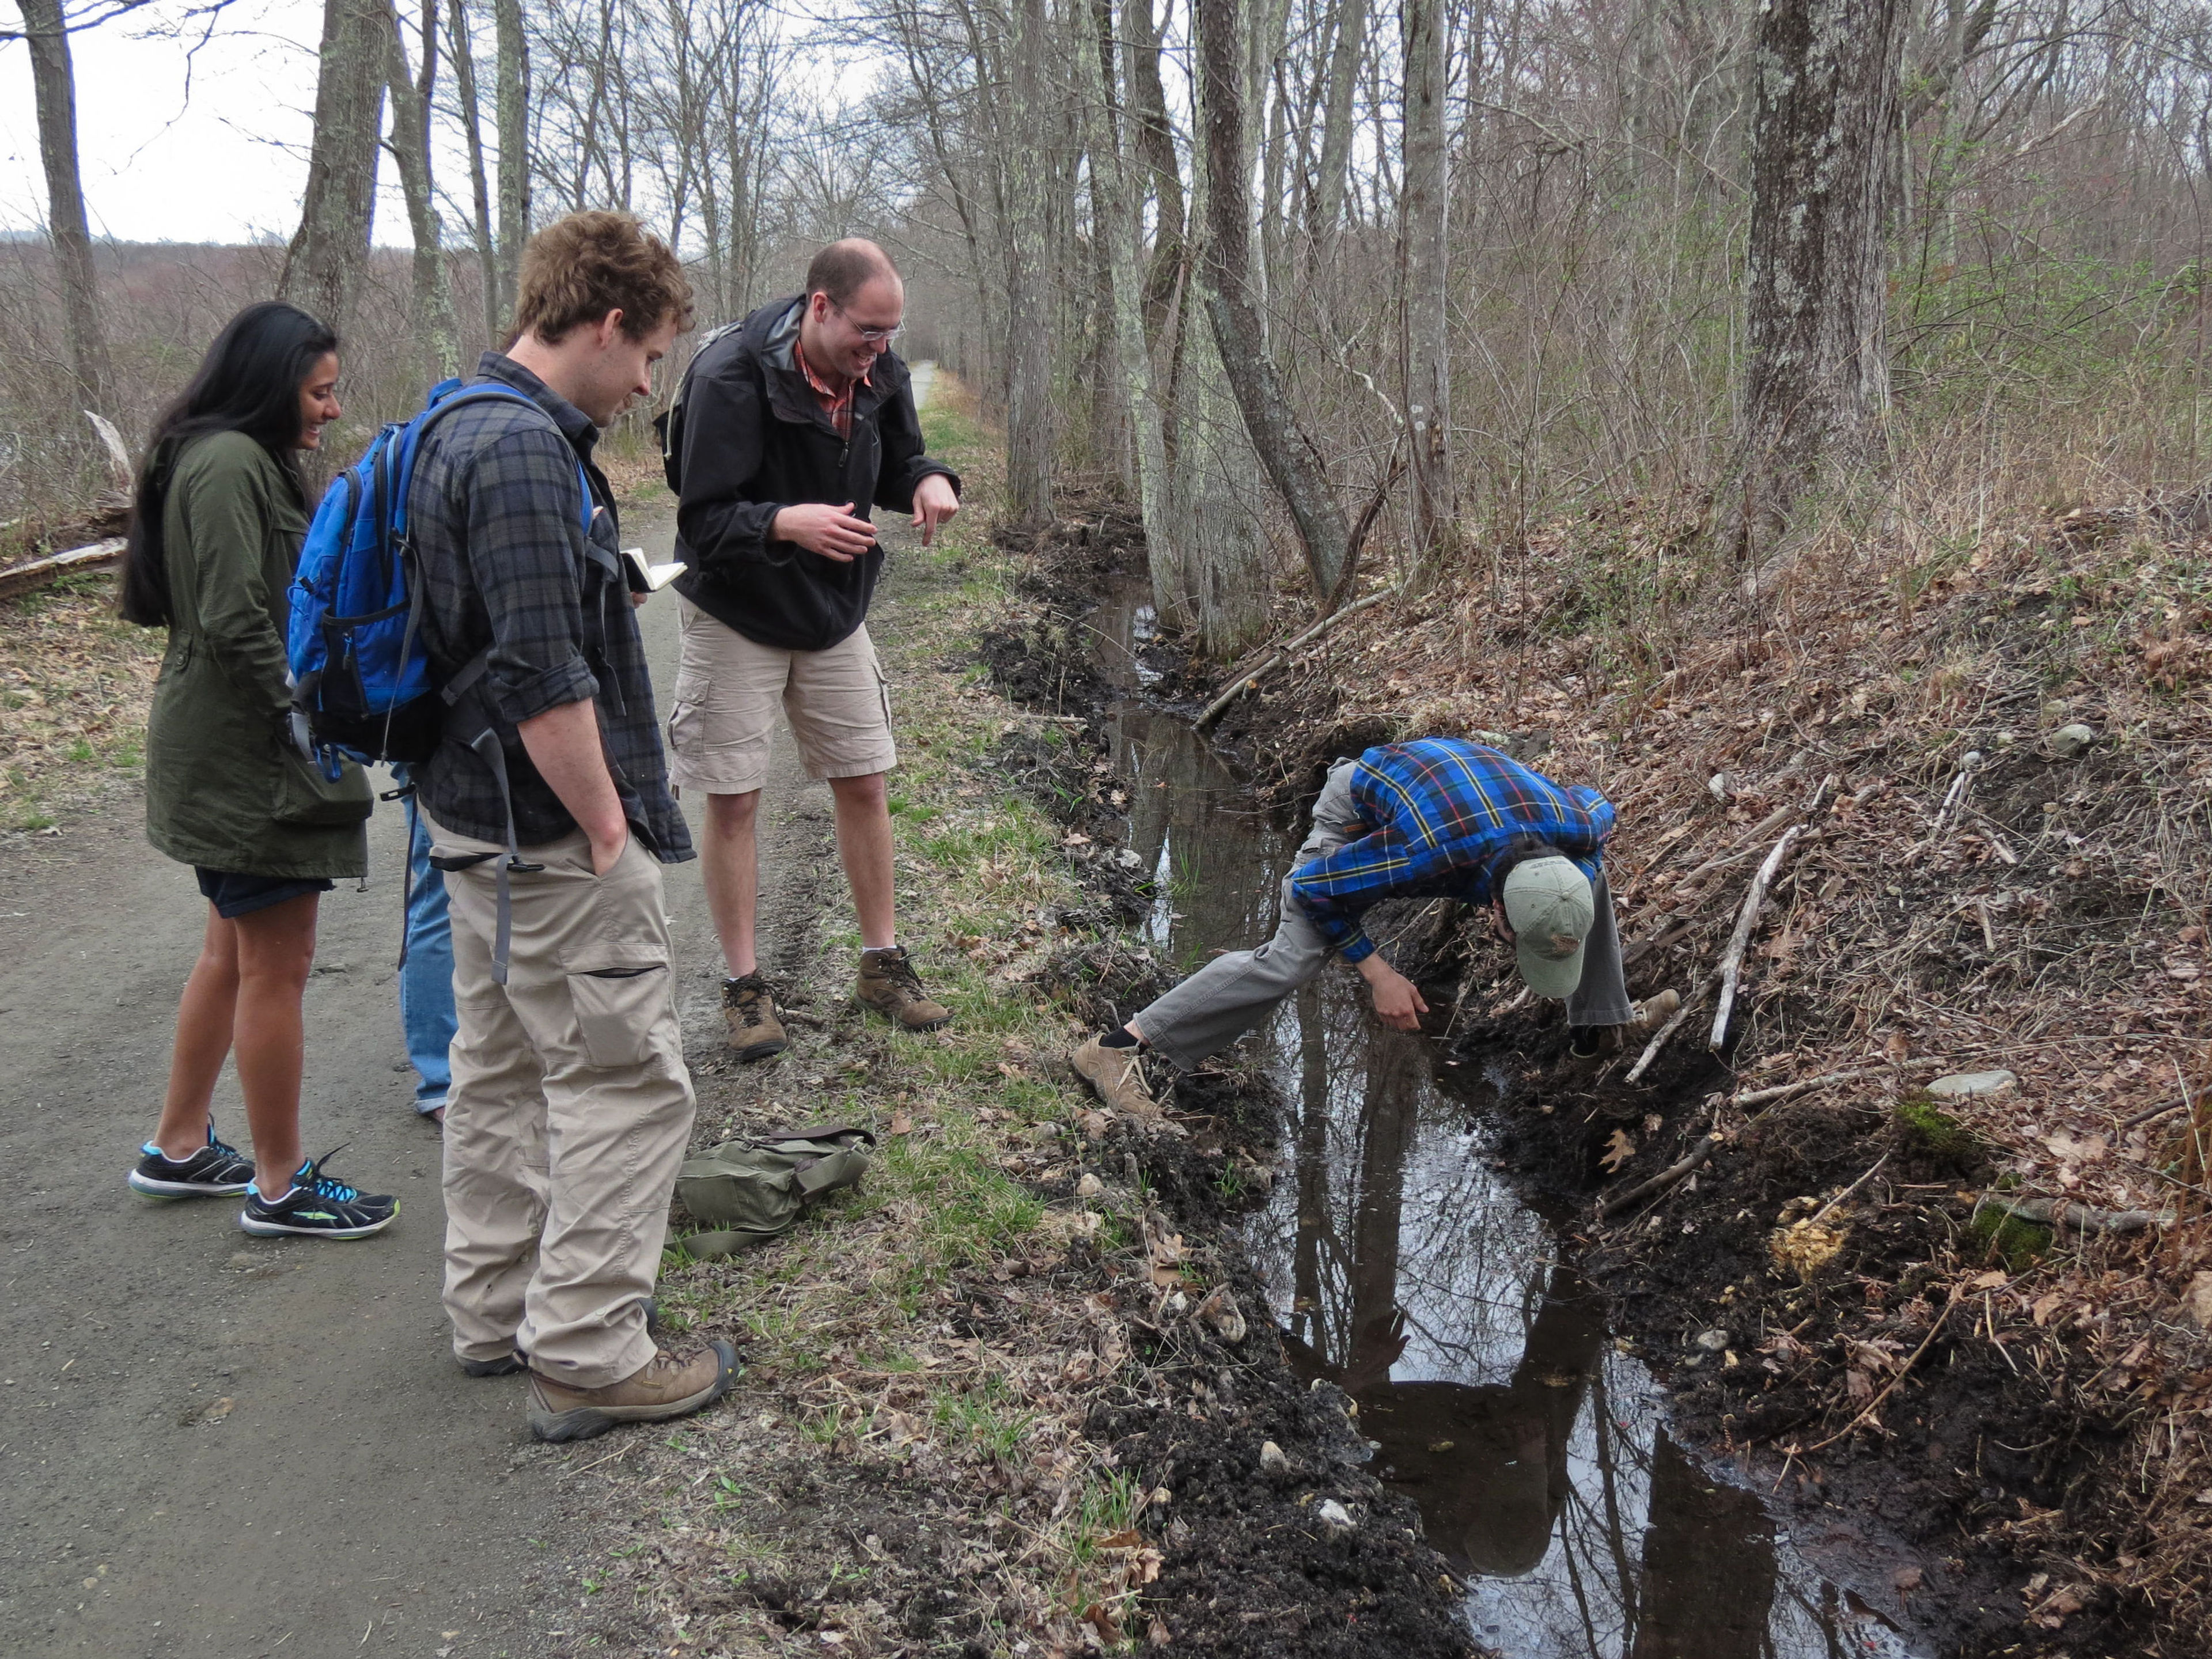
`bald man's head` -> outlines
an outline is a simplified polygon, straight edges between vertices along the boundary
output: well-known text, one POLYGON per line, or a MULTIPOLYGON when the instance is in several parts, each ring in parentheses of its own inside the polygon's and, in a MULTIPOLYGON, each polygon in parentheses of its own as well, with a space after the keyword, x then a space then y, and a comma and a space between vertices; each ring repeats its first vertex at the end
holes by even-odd
POLYGON ((805 295, 823 294, 836 307, 848 307, 860 289, 871 283, 884 278, 902 289, 901 278, 887 253, 878 245, 865 238, 848 238, 830 244, 819 252, 810 264, 805 278, 805 295))

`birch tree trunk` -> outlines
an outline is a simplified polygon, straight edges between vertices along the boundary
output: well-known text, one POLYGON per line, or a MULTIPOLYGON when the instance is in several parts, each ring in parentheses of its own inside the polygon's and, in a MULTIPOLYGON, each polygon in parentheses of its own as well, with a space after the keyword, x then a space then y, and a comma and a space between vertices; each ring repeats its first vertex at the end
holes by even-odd
POLYGON ((1252 297, 1249 250, 1250 193, 1241 84, 1243 70, 1238 0, 1193 0, 1206 202, 1205 300, 1221 363, 1253 447, 1297 524, 1317 609, 1331 606, 1347 555, 1348 527, 1306 435, 1288 404, 1252 297))
POLYGON ((1446 170, 1447 23, 1441 0, 1401 0, 1404 76, 1403 184, 1400 208, 1403 287, 1405 415, 1411 443, 1413 546, 1432 570, 1449 551, 1454 539, 1455 492, 1449 427, 1450 386, 1447 312, 1449 185, 1446 170))
POLYGON ((1741 551, 1762 557, 1787 526, 1793 505, 1825 461, 1840 459, 1887 404, 1888 382, 1884 312, 1888 147, 1896 141, 1902 44, 1909 14, 1905 0, 1771 0, 1759 16, 1753 61, 1754 97, 1747 305, 1748 356, 1741 406, 1745 476, 1741 551))
POLYGON ((79 398, 95 411, 101 408, 103 395, 112 382, 79 167, 72 61, 61 0, 18 0, 31 58, 40 146, 47 188, 49 241, 61 290, 67 349, 79 398))
POLYGON ((428 104, 434 77, 436 0, 423 0, 421 83, 411 78, 398 12, 387 3, 389 57, 387 76, 393 109, 391 147, 399 171, 413 245, 413 317, 428 383, 434 383, 455 374, 459 363, 456 327, 442 245, 442 224, 435 209, 429 146, 428 104))
POLYGON ((301 226, 289 247, 278 284, 278 297, 300 304, 343 336, 349 331, 355 292, 370 247, 383 103, 390 52, 390 0, 326 0, 311 155, 301 226))
POLYGON ((1046 264, 1048 160, 1043 140, 1052 119, 1046 85, 1048 21, 1045 0, 1016 0, 1012 18, 1014 118, 1000 127, 1007 222, 1002 230, 1007 274, 1008 395, 1007 398, 1008 519, 1018 528, 1034 531, 1053 516, 1051 475, 1054 447, 1051 398, 1051 346, 1054 295, 1046 264))
POLYGON ((481 112, 471 33, 463 0, 449 0, 449 46, 471 172, 474 240, 479 261, 484 347, 490 348, 502 344, 499 268, 491 218, 489 176, 485 161, 481 112))
POLYGON ((512 323, 520 257, 529 234, 531 189, 528 150, 529 70, 520 0, 495 0, 498 185, 498 270, 500 316, 512 323))

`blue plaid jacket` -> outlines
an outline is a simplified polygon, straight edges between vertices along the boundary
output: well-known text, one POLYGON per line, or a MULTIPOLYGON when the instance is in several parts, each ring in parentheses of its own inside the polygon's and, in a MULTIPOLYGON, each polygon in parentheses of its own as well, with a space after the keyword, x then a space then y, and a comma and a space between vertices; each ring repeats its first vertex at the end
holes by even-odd
POLYGON ((1429 738, 1369 749, 1361 756, 1349 780, 1351 796, 1370 832, 1298 868, 1291 876, 1292 896, 1330 945, 1349 962, 1359 962, 1376 948, 1362 930, 1359 918, 1369 907, 1387 898, 1445 897, 1487 905, 1497 878, 1530 842, 1548 842, 1595 878, 1601 872, 1603 844, 1615 825, 1614 809, 1592 787, 1564 787, 1492 748, 1467 741, 1429 738))

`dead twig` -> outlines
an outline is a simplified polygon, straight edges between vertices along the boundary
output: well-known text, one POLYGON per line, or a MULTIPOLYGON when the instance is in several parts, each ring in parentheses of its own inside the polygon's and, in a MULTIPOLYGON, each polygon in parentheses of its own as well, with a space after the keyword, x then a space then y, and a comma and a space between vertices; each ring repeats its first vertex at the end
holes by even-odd
POLYGON ((1950 1313, 1963 1297, 1960 1287, 1954 1286, 1950 1297, 1938 1315, 1928 1334, 1887 1385, 1843 1429, 1804 1449, 1808 1454, 1819 1451, 1850 1434, 1863 1423, 1868 1420, 1902 1382, 1917 1361, 1926 1352, 1942 1329, 1950 1313))
POLYGON ((1254 670, 1240 676, 1202 709, 1193 723, 1196 730, 1204 731, 1239 697, 1256 687, 1260 680, 1287 661, 1291 653, 1326 634, 1346 618, 1396 596, 1401 590, 1395 585, 1354 602, 1331 614, 1286 642, 1254 670))
POLYGON ((1729 1104, 1739 1108, 1763 1104, 1830 1085, 1895 1075, 1912 1069, 1932 1069, 1946 1062, 1932 1059, 1923 1059, 1889 1065, 1842 1070, 1740 1093, 1731 1098, 1729 1104))
POLYGON ((1709 1048, 1717 1052, 1723 1048, 1737 992, 1743 955, 1770 887, 1788 851, 1806 826, 1799 823, 1786 831, 1770 853, 1753 880, 1719 969, 1721 990, 1709 1048))
POLYGON ((1808 1218, 1808 1224, 1817 1224, 1835 1210, 1881 1168, 1891 1154, 1886 1150, 1867 1171, 1825 1204, 1808 1218))
POLYGON ((1601 1219, 1609 1219, 1644 1200, 1680 1183, 1710 1159, 1724 1137, 1715 1132, 1707 1135, 1687 1156, 1635 1186, 1612 1198, 1601 1200, 1597 1212, 1601 1219))
POLYGON ((1712 975, 1696 987, 1671 1018, 1654 1035, 1638 1060, 1626 1075, 1625 1081, 1631 1085, 1637 1083, 1652 1063, 1668 1039, 1686 1020, 1714 983, 1717 975, 1712 975))

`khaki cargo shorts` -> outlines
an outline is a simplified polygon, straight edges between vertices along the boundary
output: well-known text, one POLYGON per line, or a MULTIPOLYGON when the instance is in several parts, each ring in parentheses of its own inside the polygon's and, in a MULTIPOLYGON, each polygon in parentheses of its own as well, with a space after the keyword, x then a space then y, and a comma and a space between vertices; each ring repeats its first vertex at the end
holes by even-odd
POLYGON ((680 596, 679 667, 667 727, 671 781, 680 789, 714 794, 744 794, 760 789, 766 781, 778 702, 787 716, 809 777, 819 780, 865 775, 888 771, 896 763, 885 677, 865 625, 840 643, 819 652, 783 650, 757 644, 680 596))

